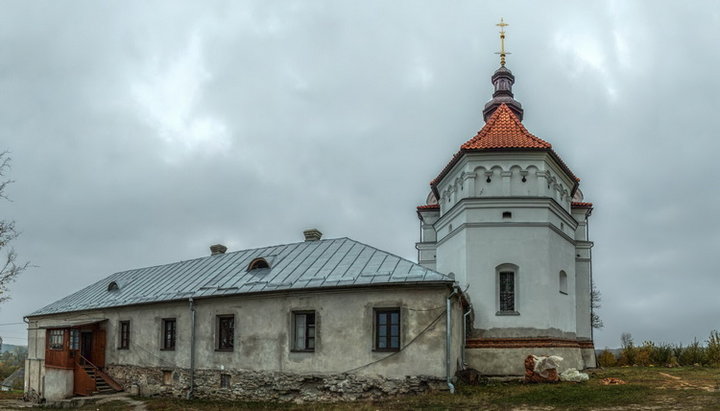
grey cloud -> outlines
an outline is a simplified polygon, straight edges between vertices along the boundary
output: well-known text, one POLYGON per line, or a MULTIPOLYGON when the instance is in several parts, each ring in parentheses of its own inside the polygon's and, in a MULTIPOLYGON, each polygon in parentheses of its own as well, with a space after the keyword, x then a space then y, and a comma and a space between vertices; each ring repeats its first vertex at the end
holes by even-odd
MULTIPOLYGON (((195 257, 207 253, 207 245, 221 241, 233 249, 296 241, 302 229, 318 226, 329 237, 349 236, 412 259, 418 230, 414 207, 424 201, 430 182, 461 144, 482 127, 481 109, 491 92, 489 77, 497 65, 496 20, 502 15, 508 23, 509 66, 517 77, 515 93, 526 109, 526 127, 551 143, 581 180, 586 199, 597 204, 590 226, 596 245, 594 274, 604 298, 601 314, 607 327, 596 334, 597 346, 616 346, 621 332, 632 332, 636 339, 685 342, 718 328, 717 269, 712 261, 720 245, 715 210, 720 208, 720 195, 714 187, 720 81, 717 77, 720 8, 712 2, 694 2, 692 8, 675 2, 519 2, 491 4, 474 2, 246 2, 161 2, 9 3, 0 18, 0 146, 14 152, 12 203, 0 205, 24 232, 16 250, 37 265, 13 286, 14 299, 0 309, 0 323, 18 321, 21 316, 114 271, 195 257)), ((0 335, 22 339, 22 327, 5 327, 0 335)))

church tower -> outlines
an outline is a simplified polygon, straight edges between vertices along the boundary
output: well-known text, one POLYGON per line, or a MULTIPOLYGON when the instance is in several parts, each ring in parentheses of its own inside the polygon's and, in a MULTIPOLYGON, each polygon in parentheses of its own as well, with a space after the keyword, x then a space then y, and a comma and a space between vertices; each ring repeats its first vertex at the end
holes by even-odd
POLYGON ((550 143, 533 135, 522 124, 523 108, 513 95, 514 75, 505 65, 504 24, 501 20, 501 65, 492 76, 494 94, 483 110, 485 124, 477 134, 465 143, 432 182, 427 204, 416 208, 421 222, 421 237, 417 245, 419 263, 443 273, 452 273, 470 298, 472 314, 467 325, 465 359, 467 365, 487 375, 521 375, 524 371, 523 361, 527 355, 558 355, 564 358, 560 369, 595 367, 591 322, 591 246, 587 224, 593 205, 583 201, 578 179, 553 149, 550 143))

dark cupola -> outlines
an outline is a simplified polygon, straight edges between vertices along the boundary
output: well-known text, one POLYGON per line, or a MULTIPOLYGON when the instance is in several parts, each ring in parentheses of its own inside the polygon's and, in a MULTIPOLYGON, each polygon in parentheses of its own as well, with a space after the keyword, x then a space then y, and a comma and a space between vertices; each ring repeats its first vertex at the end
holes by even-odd
POLYGON ((512 91, 512 85, 514 84, 515 78, 511 71, 505 67, 505 61, 506 55, 511 53, 505 51, 504 45, 505 35, 504 27, 508 25, 501 18, 501 22, 496 25, 500 27, 501 50, 497 52, 500 56, 501 67, 496 70, 491 79, 494 89, 493 98, 485 106, 483 111, 484 121, 487 121, 488 119, 500 105, 505 104, 521 121, 523 117, 523 110, 521 104, 515 100, 512 91))
POLYGON ((523 117, 523 111, 521 103, 515 100, 512 91, 512 85, 514 84, 515 78, 511 71, 503 65, 493 74, 492 81, 494 88, 493 98, 484 106, 483 114, 485 122, 491 116, 500 105, 505 104, 511 109, 520 121, 523 117))

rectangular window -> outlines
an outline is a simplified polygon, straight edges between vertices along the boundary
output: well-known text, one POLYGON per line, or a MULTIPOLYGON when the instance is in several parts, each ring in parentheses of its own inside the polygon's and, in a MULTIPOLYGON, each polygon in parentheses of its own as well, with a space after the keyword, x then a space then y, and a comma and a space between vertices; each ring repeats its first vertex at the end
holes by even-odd
POLYGON ((218 338, 217 343, 217 350, 224 351, 232 351, 234 346, 234 315, 223 315, 217 317, 217 334, 218 338))
POLYGON ((512 312, 515 311, 515 295, 514 272, 499 272, 499 307, 500 311, 508 311, 512 312))
POLYGON ((49 331, 49 345, 50 349, 57 350, 63 350, 64 346, 64 337, 65 329, 53 329, 49 331))
POLYGON ((80 334, 78 329, 71 329, 70 334, 70 350, 79 350, 79 338, 80 338, 79 334, 80 334))
POLYGON ((231 382, 231 376, 228 374, 220 374, 220 387, 223 388, 230 388, 231 382))
POLYGON ((314 351, 315 347, 315 336, 316 332, 315 319, 315 312, 298 312, 293 313, 294 319, 294 350, 299 351, 314 351))
POLYGON ((130 324, 130 321, 120 321, 119 325, 120 330, 119 349, 128 349, 129 347, 130 324))
POLYGON ((163 337, 162 350, 174 350, 176 341, 176 318, 171 318, 162 320, 163 337))
POLYGON ((379 309, 375 311, 375 337, 376 335, 375 348, 376 351, 398 351, 400 348, 400 309, 379 309))

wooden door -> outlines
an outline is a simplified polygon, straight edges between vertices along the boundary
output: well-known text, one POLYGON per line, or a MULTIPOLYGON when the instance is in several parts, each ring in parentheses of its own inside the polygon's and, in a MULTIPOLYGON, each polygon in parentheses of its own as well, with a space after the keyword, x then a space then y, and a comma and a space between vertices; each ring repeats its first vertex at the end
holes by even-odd
POLYGON ((93 332, 83 331, 81 334, 81 348, 80 346, 81 355, 87 360, 94 363, 93 352, 93 332))
POLYGON ((105 364, 106 335, 106 331, 101 329, 94 330, 93 356, 93 363, 99 368, 103 368, 105 364))

